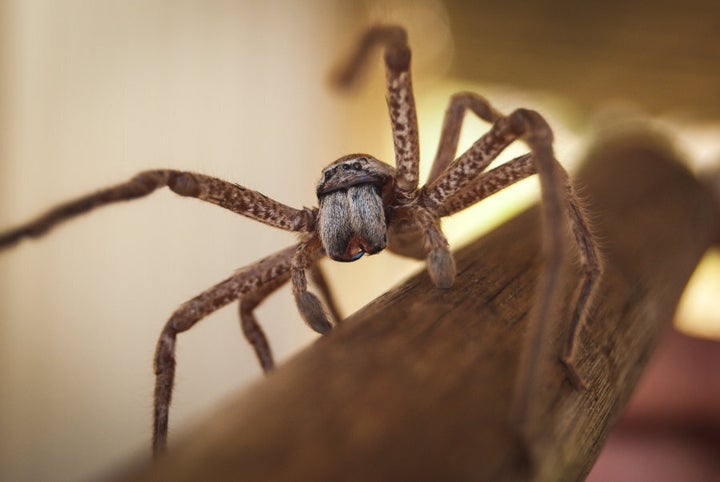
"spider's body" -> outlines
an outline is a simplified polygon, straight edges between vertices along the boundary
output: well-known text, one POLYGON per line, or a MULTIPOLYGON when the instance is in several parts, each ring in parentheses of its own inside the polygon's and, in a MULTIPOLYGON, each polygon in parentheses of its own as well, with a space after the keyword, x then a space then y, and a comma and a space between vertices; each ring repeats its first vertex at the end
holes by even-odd
POLYGON ((140 173, 128 181, 60 205, 32 221, 0 235, 0 250, 24 238, 41 236, 58 223, 106 204, 143 197, 164 186, 177 194, 205 201, 268 225, 300 234, 298 243, 246 267, 180 306, 165 324, 157 344, 154 367, 156 375, 153 448, 156 453, 166 448, 168 414, 174 381, 176 337, 215 310, 238 300, 242 331, 252 345, 265 372, 274 367, 270 348, 253 310, 271 293, 289 280, 300 314, 312 329, 326 334, 340 318, 316 261, 326 255, 337 261, 353 261, 386 248, 400 255, 427 260, 428 273, 438 288, 451 288, 455 278, 455 265, 446 239, 440 227, 440 218, 453 214, 530 175, 538 174, 542 192, 545 271, 538 284, 538 299, 532 313, 523 365, 519 368, 516 407, 523 412, 532 393, 535 365, 540 347, 547 335, 548 319, 562 302, 560 276, 561 260, 567 255, 565 227, 570 225, 578 249, 582 275, 569 315, 567 340, 561 357, 571 381, 578 387, 583 384, 574 367, 578 332, 584 321, 600 272, 599 256, 567 174, 553 156, 552 131, 539 113, 521 108, 504 117, 483 98, 469 92, 453 95, 447 110, 434 163, 425 186, 419 187, 419 150, 417 121, 410 72, 410 52, 405 31, 398 26, 377 26, 368 30, 347 65, 336 78, 340 86, 351 83, 374 46, 384 46, 388 105, 395 150, 395 167, 362 153, 340 157, 323 170, 316 190, 320 208, 295 209, 240 185, 196 173, 168 170, 151 170, 140 173), (456 159, 458 139, 464 115, 469 110, 493 126, 456 159), (524 140, 531 152, 486 172, 487 166, 514 140, 524 140), (314 278, 325 303, 308 290, 306 271, 314 278))

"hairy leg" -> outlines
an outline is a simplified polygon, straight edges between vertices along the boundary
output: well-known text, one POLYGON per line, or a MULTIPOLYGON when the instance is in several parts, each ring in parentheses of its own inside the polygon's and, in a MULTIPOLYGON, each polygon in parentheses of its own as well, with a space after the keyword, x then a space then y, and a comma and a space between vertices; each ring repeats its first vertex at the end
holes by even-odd
POLYGON ((324 334, 330 331, 332 327, 324 308, 318 297, 312 293, 308 291, 306 272, 323 254, 322 248, 318 236, 313 236, 312 238, 300 244, 293 257, 291 263, 291 275, 292 291, 302 318, 313 330, 321 334, 324 334))
MULTIPOLYGON (((261 260, 254 264, 240 270, 231 277, 212 287, 179 307, 164 326, 157 344, 154 365, 156 380, 154 400, 153 453, 157 455, 165 450, 167 442, 168 418, 174 381, 175 367, 175 349, 177 335, 190 329, 199 321, 215 311, 237 299, 241 298, 241 322, 246 333, 246 323, 250 329, 259 328, 252 314, 252 309, 259 304, 263 297, 271 292, 288 279, 291 266, 291 260, 298 247, 293 246, 261 260), (243 300, 246 296, 248 301, 243 308, 243 300)), ((272 367, 272 358, 266 341, 253 345, 265 370, 268 363, 272 367)))
POLYGON ((519 418, 523 417, 529 405, 543 346, 549 338, 550 321, 562 303, 561 274, 566 251, 565 227, 569 221, 580 255, 582 274, 576 293, 565 346, 561 357, 569 379, 577 388, 582 387, 582 381, 575 367, 575 354, 581 327, 586 321, 588 303, 593 297, 601 271, 598 250, 590 232, 579 201, 572 188, 567 174, 554 157, 552 131, 544 119, 536 112, 519 108, 508 116, 497 119, 488 133, 480 137, 475 144, 444 170, 422 192, 420 202, 431 214, 443 215, 452 213, 534 172, 539 174, 542 198, 544 273, 538 283, 536 303, 531 314, 531 324, 518 375, 515 412, 519 418), (484 170, 506 146, 517 139, 523 139, 532 151, 529 157, 523 156, 482 176, 484 170))
POLYGON ((596 294, 596 287, 603 270, 601 257, 596 243, 586 221, 587 217, 583 212, 583 208, 573 190, 571 183, 567 182, 565 188, 567 192, 569 217, 575 241, 579 249, 581 275, 573 300, 573 308, 563 350, 562 359, 572 383, 577 387, 584 386, 581 376, 577 373, 576 366, 580 332, 587 320, 589 308, 593 298, 596 294))
POLYGON ((430 183, 439 177, 456 157, 459 138, 465 113, 469 110, 482 119, 488 122, 493 123, 502 116, 499 112, 495 111, 485 99, 471 92, 460 92, 452 96, 446 110, 437 151, 427 182, 430 183))
POLYGON ((271 349, 264 332, 255 317, 254 312, 255 308, 267 298, 271 294, 289 280, 289 270, 285 272, 253 291, 245 294, 240 298, 239 307, 240 325, 244 336, 251 345, 255 352, 262 369, 266 374, 274 368, 274 361, 271 349))
POLYGON ((310 278, 319 291, 333 319, 336 324, 340 323, 343 319, 334 297, 331 292, 325 275, 322 269, 317 262, 310 267, 310 278))
MULTIPOLYGON (((245 295, 241 298, 239 307, 242 330, 247 340, 254 348, 261 366, 266 373, 274 367, 274 363, 271 350, 263 331, 255 319, 253 311, 264 299, 290 279, 290 273, 288 272, 263 285, 261 289, 245 295)), ((335 323, 340 323, 342 319, 325 277, 319 265, 316 261, 309 268, 311 280, 320 291, 322 297, 335 323)))
POLYGON ((436 211, 451 198, 461 192, 467 187, 474 183, 474 181, 501 152, 510 144, 520 136, 512 130, 508 118, 503 117, 497 120, 488 132, 483 135, 466 151, 439 174, 437 178, 430 182, 422 189, 419 203, 431 212, 436 211))
POLYGON ((573 190, 568 175, 555 158, 552 147, 553 138, 551 129, 541 115, 534 111, 518 109, 505 119, 508 129, 527 143, 531 150, 541 187, 541 205, 543 220, 543 240, 542 244, 545 261, 544 273, 538 283, 538 293, 531 317, 532 322, 518 373, 515 413, 521 422, 527 412, 535 385, 538 363, 542 358, 543 348, 551 337, 550 329, 552 316, 567 316, 559 308, 562 304, 561 270, 566 254, 566 225, 570 224, 580 256, 582 272, 575 298, 575 303, 567 330, 567 341, 561 359, 564 364, 568 378, 577 389, 582 388, 583 383, 575 365, 574 353, 579 340, 581 325, 586 322, 588 309, 587 303, 594 294, 601 271, 598 249, 589 229, 579 200, 573 190))
MULTIPOLYGON (((392 129, 396 163, 396 175, 394 189, 394 197, 398 204, 407 204, 416 199, 418 193, 419 173, 419 144, 417 118, 410 69, 411 53, 407 43, 407 33, 401 26, 379 26, 371 27, 361 39, 354 53, 336 75, 335 80, 341 86, 348 86, 354 82, 374 47, 385 46, 384 60, 386 73, 387 101, 392 129)), ((455 266, 447 241, 440 228, 437 220, 428 215, 425 210, 411 210, 409 215, 421 229, 427 255, 428 270, 433 281, 438 287, 449 288, 453 284, 455 277, 455 266)), ((492 115, 492 111, 488 111, 487 115, 492 115)))
POLYGON ((474 94, 462 93, 453 97, 446 113, 441 139, 428 183, 421 190, 417 204, 419 209, 412 215, 424 230, 424 235, 428 249, 427 264, 430 275, 436 285, 440 287, 449 287, 453 284, 455 276, 455 264, 437 220, 444 207, 452 208, 456 195, 461 205, 472 200, 473 191, 478 189, 477 179, 502 150, 514 140, 510 135, 499 136, 497 122, 486 135, 481 136, 458 160, 452 161, 456 150, 463 116, 466 109, 470 109, 482 118, 489 120, 496 119, 501 115, 492 108, 486 100, 474 94), (463 195, 470 192, 470 196, 463 195))
POLYGON ((536 173, 536 166, 531 154, 525 154, 509 161, 495 168, 480 175, 469 185, 459 192, 448 199, 438 208, 431 211, 433 215, 440 217, 448 216, 467 208, 511 185, 536 173))
POLYGON ((417 191, 419 175, 419 145, 417 117, 410 71, 411 54, 407 41, 407 33, 402 27, 389 25, 377 25, 366 31, 348 61, 333 75, 337 86, 345 87, 354 83, 375 46, 385 46, 384 59, 386 73, 387 99, 395 149, 396 167, 396 182, 394 187, 395 195, 399 201, 412 199, 417 191))
POLYGON ((179 195, 196 198, 208 202, 269 225, 290 231, 309 232, 313 230, 316 216, 316 210, 307 209, 299 210, 270 199, 262 194, 232 183, 200 174, 171 170, 152 170, 138 174, 126 182, 109 187, 59 205, 33 220, 4 233, 0 233, 0 249, 10 247, 24 238, 41 236, 57 225, 74 217, 108 204, 140 198, 148 195, 157 189, 166 186, 179 195))
POLYGON ((535 165, 531 155, 527 154, 514 159, 480 176, 463 190, 451 197, 438 209, 431 211, 420 208, 415 215, 425 234, 428 270, 433 281, 439 288, 450 288, 454 282, 456 269, 454 261, 447 242, 440 229, 437 218, 447 216, 473 205, 496 192, 536 172, 535 165))
POLYGON ((456 274, 456 266, 451 251, 450 253, 449 244, 440 227, 438 218, 422 208, 414 208, 411 215, 417 225, 422 233, 426 255, 426 260, 428 272, 433 282, 438 288, 445 289, 451 288, 454 283, 456 274))

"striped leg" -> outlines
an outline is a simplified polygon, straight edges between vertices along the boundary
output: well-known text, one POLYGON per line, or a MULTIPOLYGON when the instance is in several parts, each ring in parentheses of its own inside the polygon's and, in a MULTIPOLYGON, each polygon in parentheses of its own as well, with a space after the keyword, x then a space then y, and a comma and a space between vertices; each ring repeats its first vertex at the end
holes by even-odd
POLYGON ((366 31, 348 61, 334 75, 335 82, 341 87, 347 87, 354 83, 375 46, 384 46, 384 60, 386 72, 387 100, 394 142, 396 163, 396 182, 394 188, 396 199, 412 199, 417 192, 419 175, 419 150, 418 127, 410 70, 411 53, 407 41, 407 33, 402 27, 377 25, 366 31))
POLYGON ((580 331, 587 318, 588 305, 594 296, 601 271, 599 252, 588 227, 580 202, 574 192, 566 172, 554 157, 552 146, 552 131, 544 119, 536 112, 519 108, 508 116, 497 119, 489 132, 481 137, 472 147, 440 173, 436 179, 423 189, 420 201, 428 211, 438 216, 446 215, 468 206, 532 173, 539 174, 542 198, 544 271, 538 283, 536 301, 531 314, 531 324, 518 375, 516 395, 516 413, 521 419, 527 411, 533 390, 543 346, 550 337, 551 320, 562 303, 561 271, 566 254, 566 227, 569 221, 580 256, 582 273, 576 293, 565 344, 561 357, 569 380, 578 388, 584 386, 576 368, 576 353, 580 331), (530 156, 522 156, 484 175, 482 173, 504 148, 516 139, 524 139, 531 151, 530 156))
POLYGON ((0 233, 0 249, 8 248, 25 238, 42 236, 57 225, 70 219, 99 207, 118 202, 136 199, 146 196, 158 189, 167 186, 174 192, 182 196, 193 197, 219 206, 234 212, 269 225, 290 231, 309 232, 313 229, 317 210, 308 209, 298 210, 273 200, 260 193, 226 181, 200 174, 171 170, 152 170, 140 173, 127 181, 61 204, 33 220, 4 233, 0 233))
POLYGON ((232 276, 207 290, 179 307, 164 326, 157 344, 154 365, 156 380, 154 399, 153 454, 157 456, 165 450, 167 444, 168 418, 174 382, 175 368, 175 350, 177 335, 190 329, 198 322, 210 314, 235 300, 240 299, 241 325, 246 336, 252 343, 262 367, 266 371, 272 367, 272 355, 266 340, 252 313, 253 309, 269 294, 289 279, 292 259, 299 247, 293 246, 261 260, 254 264, 240 270, 232 276))

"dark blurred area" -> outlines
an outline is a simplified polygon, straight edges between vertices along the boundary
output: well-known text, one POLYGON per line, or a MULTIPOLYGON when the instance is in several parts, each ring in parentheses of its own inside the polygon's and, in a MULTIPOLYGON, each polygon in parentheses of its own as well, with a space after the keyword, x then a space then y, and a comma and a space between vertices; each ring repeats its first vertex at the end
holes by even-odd
POLYGON ((636 0, 626 1, 583 2, 538 0, 523 2, 493 2, 447 1, 446 5, 456 50, 449 75, 470 79, 558 92, 591 111, 610 101, 633 101, 652 114, 672 112, 698 118, 713 119, 720 115, 720 4, 707 0, 693 0, 681 3, 664 0, 649 2, 636 0))
POLYGON ((696 482, 720 480, 720 378, 717 374, 720 363, 720 342, 689 337, 673 331, 667 334, 647 368, 621 420, 615 428, 587 480, 594 482, 626 482, 646 480, 657 482, 692 481, 696 482))

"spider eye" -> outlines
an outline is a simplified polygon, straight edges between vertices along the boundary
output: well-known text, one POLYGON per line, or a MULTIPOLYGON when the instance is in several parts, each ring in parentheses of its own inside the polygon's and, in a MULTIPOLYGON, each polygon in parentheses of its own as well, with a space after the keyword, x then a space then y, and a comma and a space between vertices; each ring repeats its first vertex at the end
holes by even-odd
POLYGON ((354 170, 359 170, 361 169, 361 165, 360 162, 354 162, 352 166, 354 170))
POLYGON ((330 171, 326 171, 324 174, 324 177, 325 181, 329 180, 331 178, 332 174, 330 171))
POLYGON ((342 166, 344 170, 348 170, 350 169, 350 165, 348 164, 342 164, 342 166))

